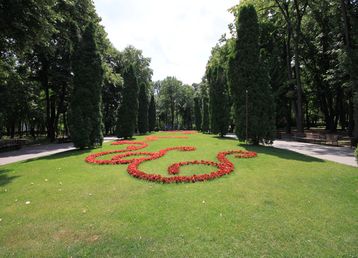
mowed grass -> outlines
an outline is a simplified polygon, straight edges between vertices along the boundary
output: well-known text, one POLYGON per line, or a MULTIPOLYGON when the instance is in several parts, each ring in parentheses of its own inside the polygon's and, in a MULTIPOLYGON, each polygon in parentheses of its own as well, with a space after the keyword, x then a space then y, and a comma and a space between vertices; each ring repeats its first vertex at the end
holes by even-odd
MULTIPOLYGON (((126 171, 127 165, 97 165, 84 163, 84 159, 88 154, 106 150, 119 149, 125 146, 111 146, 107 142, 101 149, 69 152, 39 159, 0 167, 0 257, 195 257, 358 257, 358 170, 352 167, 323 161, 287 151, 266 147, 256 147, 241 145, 235 140, 217 138, 211 135, 188 135, 189 139, 162 139, 152 142, 144 151, 156 151, 173 146, 195 146, 198 150, 190 152, 172 151, 160 159, 146 162, 139 168, 151 173, 167 174, 167 167, 175 162, 199 159, 216 161, 216 155, 220 150, 245 149, 258 152, 258 157, 251 159, 236 159, 231 155, 230 159, 235 165, 235 171, 231 174, 212 181, 189 184, 174 184, 166 185, 139 180, 130 176, 126 171)), ((213 168, 199 165, 183 167, 181 174, 203 173, 213 168)), ((135 137, 140 141, 145 137, 135 137)))

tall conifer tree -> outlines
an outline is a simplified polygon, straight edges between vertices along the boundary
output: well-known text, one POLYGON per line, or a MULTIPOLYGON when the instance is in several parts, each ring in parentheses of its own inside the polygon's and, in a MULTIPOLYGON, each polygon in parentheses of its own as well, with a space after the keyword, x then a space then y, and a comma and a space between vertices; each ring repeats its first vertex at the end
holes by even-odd
POLYGON ((211 131, 215 134, 219 134, 222 138, 228 131, 230 110, 226 76, 225 71, 219 64, 209 67, 207 73, 207 78, 209 87, 210 107, 210 111, 211 131))
POLYGON ((202 118, 201 113, 200 99, 199 97, 195 97, 194 100, 194 108, 195 122, 196 130, 200 131, 201 129, 202 118))
POLYGON ((237 27, 236 56, 230 63, 229 71, 229 75, 232 93, 234 97, 236 121, 236 134, 240 140, 248 140, 254 144, 265 143, 272 143, 275 126, 273 97, 269 83, 268 75, 264 69, 264 64, 260 61, 259 38, 259 25, 256 10, 252 5, 248 5, 241 8, 238 18, 237 27))
POLYGON ((135 130, 138 112, 138 83, 135 74, 133 65, 130 65, 125 71, 123 75, 124 83, 122 98, 122 102, 118 110, 117 131, 117 137, 130 138, 133 136, 135 130))
POLYGON ((203 105, 202 112, 203 110, 202 119, 201 130, 204 132, 209 132, 209 102, 208 97, 203 97, 202 104, 203 105))
POLYGON ((138 130, 140 134, 145 134, 148 130, 148 99, 146 91, 146 87, 145 83, 141 83, 139 93, 139 100, 138 119, 138 130))
POLYGON ((103 71, 100 54, 98 52, 95 40, 95 27, 91 22, 85 30, 79 43, 78 48, 73 61, 74 81, 73 79, 74 87, 71 102, 70 123, 69 127, 71 136, 75 146, 79 148, 92 147, 99 145, 102 145, 103 140, 102 127, 103 129, 101 107, 101 89, 103 78, 103 71))
POLYGON ((149 106, 149 110, 148 115, 149 115, 148 119, 149 123, 149 131, 153 131, 155 130, 156 122, 156 106, 155 102, 154 95, 152 95, 151 98, 149 106))

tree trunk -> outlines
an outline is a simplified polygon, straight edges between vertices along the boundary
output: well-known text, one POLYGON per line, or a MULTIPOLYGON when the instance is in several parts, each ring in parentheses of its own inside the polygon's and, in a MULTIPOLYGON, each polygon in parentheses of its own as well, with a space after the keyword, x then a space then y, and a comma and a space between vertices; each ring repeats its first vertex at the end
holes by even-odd
POLYGON ((51 142, 54 142, 55 140, 55 135, 56 137, 55 130, 55 126, 56 108, 56 98, 53 94, 50 98, 50 117, 49 121, 50 125, 50 131, 49 138, 51 142))
POLYGON ((294 48, 295 64, 296 94, 296 106, 297 104, 296 123, 297 129, 300 133, 304 131, 303 122, 303 94, 301 78, 300 60, 299 51, 299 37, 300 29, 296 27, 296 35, 294 38, 294 48))
POLYGON ((287 117, 286 121, 287 119, 286 124, 286 133, 291 134, 291 123, 292 125, 291 116, 291 112, 292 108, 291 101, 288 101, 288 102, 287 106, 288 104, 286 119, 287 117))
MULTIPOLYGON (((289 84, 290 85, 291 85, 292 79, 291 57, 291 51, 290 47, 291 43, 291 36, 292 32, 291 27, 288 23, 287 26, 287 33, 286 52, 286 59, 287 73, 289 84)), ((288 102, 288 108, 286 120, 287 122, 286 132, 290 134, 291 132, 291 112, 292 108, 291 101, 290 99, 288 102)))
POLYGON ((48 61, 44 56, 42 59, 41 57, 42 68, 40 72, 40 81, 45 92, 46 104, 46 119, 47 133, 47 137, 52 143, 54 140, 54 132, 53 123, 51 120, 51 106, 50 93, 48 77, 49 62, 48 61))
POLYGON ((171 101, 172 102, 171 105, 171 128, 173 131, 174 127, 175 113, 174 103, 171 101))
POLYGON ((12 140, 15 136, 15 122, 13 122, 11 123, 10 132, 10 137, 12 140))

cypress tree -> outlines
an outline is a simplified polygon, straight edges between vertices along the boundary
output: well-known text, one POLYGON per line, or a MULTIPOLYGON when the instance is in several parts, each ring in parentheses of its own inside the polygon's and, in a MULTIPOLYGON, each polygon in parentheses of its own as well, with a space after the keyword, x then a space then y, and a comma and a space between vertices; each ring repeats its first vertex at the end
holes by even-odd
POLYGON ((202 118, 201 114, 200 99, 199 97, 195 97, 194 100, 194 108, 195 122, 196 130, 200 131, 201 129, 202 118))
POLYGON ((229 107, 229 101, 225 71, 221 66, 217 65, 213 67, 209 67, 207 74, 207 78, 209 86, 210 107, 210 111, 211 131, 215 134, 219 134, 222 138, 228 131, 230 110, 229 107))
POLYGON ((138 130, 140 134, 145 134, 148 130, 148 99, 146 91, 146 85, 145 83, 141 83, 139 93, 139 98, 138 121, 138 130))
POLYGON ((138 83, 135 74, 133 65, 130 65, 124 72, 123 76, 124 82, 123 92, 122 97, 122 102, 118 110, 117 131, 117 135, 120 139, 122 137, 125 138, 131 138, 133 135, 135 130, 138 112, 138 83))
POLYGON ((156 106, 155 102, 154 95, 152 95, 151 98, 149 106, 149 124, 149 131, 153 131, 155 130, 156 122, 156 106))
POLYGON ((208 97, 203 97, 202 104, 203 106, 202 111, 203 109, 202 119, 201 130, 204 132, 209 132, 209 110, 208 101, 209 103, 208 97))
POLYGON ((239 17, 237 23, 236 57, 230 61, 229 74, 232 93, 234 97, 236 121, 236 133, 239 139, 243 140, 247 139, 254 144, 265 143, 272 143, 275 128, 273 98, 272 93, 270 88, 268 75, 264 68, 264 64, 260 62, 259 49, 259 27, 258 20, 255 8, 251 5, 247 5, 240 9, 239 17))
POLYGON ((73 91, 70 106, 69 128, 71 137, 74 143, 74 146, 79 148, 92 147, 102 145, 103 140, 102 127, 103 129, 101 107, 101 89, 103 78, 103 70, 100 55, 97 48, 95 40, 95 27, 91 22, 85 30, 79 43, 77 51, 74 57, 73 64, 74 77, 73 82, 73 91))

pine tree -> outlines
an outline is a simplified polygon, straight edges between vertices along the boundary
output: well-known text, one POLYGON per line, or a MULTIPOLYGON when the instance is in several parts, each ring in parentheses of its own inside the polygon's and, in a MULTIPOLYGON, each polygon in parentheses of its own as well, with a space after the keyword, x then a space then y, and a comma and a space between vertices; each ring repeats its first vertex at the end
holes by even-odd
POLYGON ((125 71, 123 75, 124 83, 122 98, 122 102, 118 110, 117 131, 117 136, 121 138, 121 137, 126 138, 130 138, 133 136, 136 126, 137 117, 138 113, 138 83, 135 74, 133 65, 130 65, 125 71))
POLYGON ((195 122, 196 130, 200 131, 201 129, 202 118, 201 113, 200 99, 199 97, 195 97, 194 100, 194 108, 195 122))
POLYGON ((222 138, 228 131, 230 110, 229 104, 229 100, 227 88, 227 83, 225 71, 220 65, 216 65, 216 66, 208 68, 207 76, 208 84, 209 84, 210 110, 211 131, 215 134, 219 134, 222 138))
POLYGON ((146 85, 145 83, 141 83, 139 93, 139 98, 138 121, 138 130, 140 134, 145 134, 148 130, 148 99, 146 91, 146 85))
POLYGON ((80 41, 73 63, 74 78, 73 81, 74 86, 71 100, 69 125, 71 137, 74 143, 74 146, 79 148, 92 147, 102 145, 103 140, 102 127, 103 129, 101 107, 101 87, 103 79, 103 71, 100 54, 98 52, 95 40, 95 28, 92 23, 87 26, 80 41))
POLYGON ((209 101, 207 97, 203 97, 202 104, 203 106, 202 111, 203 109, 202 119, 201 130, 204 132, 209 132, 209 107, 208 103, 209 101))
POLYGON ((150 132, 155 130, 156 122, 156 106, 155 102, 154 95, 152 95, 151 98, 150 102, 148 116, 149 114, 149 130, 150 132))
POLYGON ((272 93, 270 88, 268 75, 264 68, 264 64, 260 61, 259 38, 259 27, 258 20, 255 8, 251 5, 247 5, 240 9, 237 27, 236 55, 229 65, 229 75, 231 88, 235 104, 236 126, 236 133, 239 139, 243 140, 247 139, 254 144, 258 144, 261 142, 268 143, 272 142, 275 128, 273 98, 272 93))

